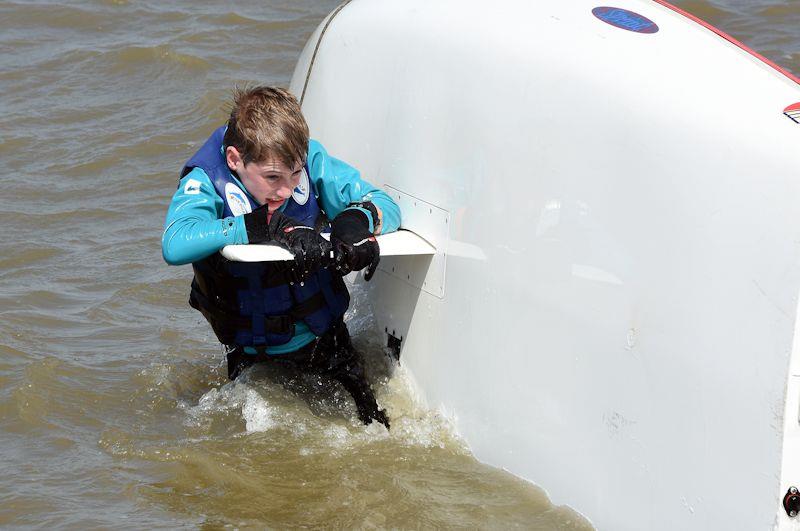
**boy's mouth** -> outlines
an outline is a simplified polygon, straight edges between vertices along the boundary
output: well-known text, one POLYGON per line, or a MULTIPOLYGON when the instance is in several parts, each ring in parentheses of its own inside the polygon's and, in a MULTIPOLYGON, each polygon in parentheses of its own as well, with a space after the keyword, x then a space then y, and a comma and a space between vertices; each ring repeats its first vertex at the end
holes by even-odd
POLYGON ((270 199, 267 199, 267 203, 269 211, 271 212, 278 209, 285 201, 284 197, 279 199, 274 200, 270 199))

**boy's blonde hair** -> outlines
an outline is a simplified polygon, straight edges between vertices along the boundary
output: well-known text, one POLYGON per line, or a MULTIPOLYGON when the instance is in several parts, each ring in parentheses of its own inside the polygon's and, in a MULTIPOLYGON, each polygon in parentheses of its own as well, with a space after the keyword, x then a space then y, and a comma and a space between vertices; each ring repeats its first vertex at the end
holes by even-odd
POLYGON ((303 116, 297 99, 285 89, 275 87, 258 86, 251 88, 238 88, 234 90, 232 108, 223 142, 224 147, 233 146, 238 150, 245 164, 252 162, 262 162, 271 157, 277 157, 289 167, 293 167, 298 161, 304 163, 307 155, 309 136, 308 126, 303 116))

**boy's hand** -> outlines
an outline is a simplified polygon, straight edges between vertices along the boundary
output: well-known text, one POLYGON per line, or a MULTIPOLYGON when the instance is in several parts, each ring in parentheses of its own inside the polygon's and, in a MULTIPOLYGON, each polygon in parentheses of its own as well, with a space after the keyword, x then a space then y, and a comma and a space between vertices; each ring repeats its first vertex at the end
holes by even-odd
POLYGON ((331 244, 311 227, 303 225, 299 225, 297 221, 279 212, 274 212, 268 225, 268 232, 270 239, 284 246, 294 254, 294 260, 293 275, 296 281, 301 281, 305 278, 330 262, 331 244))
POLYGON ((370 281, 378 265, 380 258, 379 246, 374 235, 369 229, 370 221, 366 213, 359 210, 349 209, 340 213, 331 223, 331 244, 333 245, 335 266, 343 275, 355 270, 360 270, 366 267, 365 280, 370 281))
POLYGON ((299 282, 320 268, 329 264, 332 245, 323 238, 311 227, 300 225, 296 220, 277 211, 273 213, 267 224, 267 206, 262 206, 249 213, 244 215, 248 239, 250 244, 274 242, 280 244, 294 254, 294 266, 292 270, 293 280, 299 282))

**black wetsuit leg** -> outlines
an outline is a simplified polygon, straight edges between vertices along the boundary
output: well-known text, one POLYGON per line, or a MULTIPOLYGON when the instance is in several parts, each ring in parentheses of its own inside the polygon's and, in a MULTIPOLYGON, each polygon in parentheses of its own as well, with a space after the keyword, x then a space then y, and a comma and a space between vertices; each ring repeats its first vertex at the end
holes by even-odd
MULTIPOLYGON (((374 419, 389 428, 389 421, 385 410, 379 409, 373 392, 365 376, 361 354, 353 347, 347 327, 342 320, 329 327, 328 331, 314 342, 294 352, 281 356, 280 361, 292 364, 305 372, 311 372, 326 376, 340 383, 354 399, 360 420, 369 425, 374 419)), ((234 380, 247 368, 260 361, 275 361, 262 356, 244 354, 242 347, 227 346, 226 351, 229 379, 234 380)))
POLYGON ((353 346, 346 325, 340 321, 331 327, 329 331, 318 340, 309 361, 309 369, 329 377, 340 383, 352 396, 355 402, 360 420, 366 424, 370 424, 374 419, 389 428, 389 421, 384 409, 379 409, 373 392, 365 376, 362 358, 360 354, 353 346))
POLYGON ((243 370, 251 366, 256 362, 256 356, 250 355, 244 353, 242 347, 232 346, 225 346, 226 352, 228 375, 229 380, 235 380, 243 370))

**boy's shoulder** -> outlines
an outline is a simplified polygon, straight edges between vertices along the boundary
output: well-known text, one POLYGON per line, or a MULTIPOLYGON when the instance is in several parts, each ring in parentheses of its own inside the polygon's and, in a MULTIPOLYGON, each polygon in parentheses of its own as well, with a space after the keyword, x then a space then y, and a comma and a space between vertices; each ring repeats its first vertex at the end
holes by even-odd
POLYGON ((327 153, 322 143, 315 139, 309 138, 308 154, 309 160, 313 153, 319 153, 317 152, 327 153))
POLYGON ((182 198, 189 199, 193 196, 211 196, 216 195, 215 188, 211 179, 202 168, 196 167, 191 169, 188 173, 179 180, 176 196, 182 198))
POLYGON ((194 167, 179 180, 179 186, 184 187, 184 193, 198 193, 202 185, 213 186, 211 180, 206 171, 199 167, 194 167))

